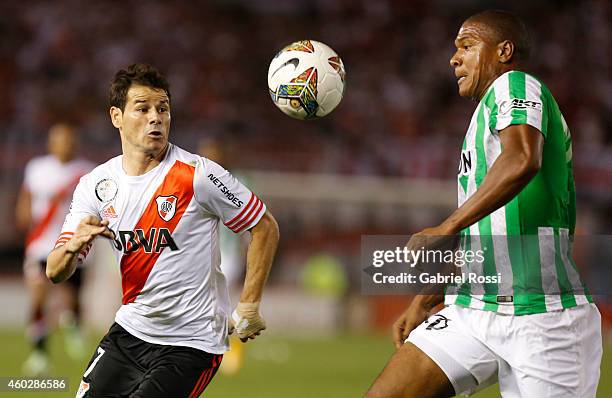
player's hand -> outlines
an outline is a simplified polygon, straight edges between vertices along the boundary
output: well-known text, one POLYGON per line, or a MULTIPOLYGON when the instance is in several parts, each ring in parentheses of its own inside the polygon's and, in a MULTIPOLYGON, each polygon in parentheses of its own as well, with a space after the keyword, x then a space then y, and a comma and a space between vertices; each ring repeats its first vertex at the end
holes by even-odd
POLYGON ((246 342, 250 339, 253 339, 261 333, 266 327, 264 319, 259 315, 259 302, 253 303, 244 303, 240 302, 237 306, 230 319, 230 334, 235 331, 242 342, 246 342))
POLYGON ((393 339, 396 349, 398 349, 403 345, 404 341, 410 333, 414 329, 428 318, 431 308, 421 302, 417 297, 412 302, 406 311, 400 315, 393 325, 392 329, 393 331, 393 339))
POLYGON ((453 228, 441 223, 441 225, 425 229, 417 233, 412 235, 410 240, 406 245, 408 249, 417 250, 422 248, 429 249, 436 249, 445 247, 456 243, 456 235, 458 232, 453 228))
MULTIPOLYGON (((421 250, 438 250, 443 251, 450 250, 455 250, 459 241, 459 238, 455 229, 442 223, 441 225, 435 227, 427 228, 415 234, 413 234, 406 245, 407 249, 414 252, 417 252, 421 250)), ((422 270, 422 264, 414 264, 418 269, 422 270)))
POLYGON ((98 236, 103 236, 109 239, 114 239, 114 235, 112 231, 108 229, 108 220, 104 220, 100 221, 97 217, 91 216, 87 216, 80 221, 71 239, 66 244, 66 250, 71 253, 79 253, 98 236))

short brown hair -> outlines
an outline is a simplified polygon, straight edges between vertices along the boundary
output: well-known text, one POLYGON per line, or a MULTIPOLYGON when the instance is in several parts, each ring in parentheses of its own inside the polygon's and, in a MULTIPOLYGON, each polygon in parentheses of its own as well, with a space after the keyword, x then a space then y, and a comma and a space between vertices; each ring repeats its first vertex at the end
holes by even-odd
POLYGON ((109 94, 109 100, 110 106, 119 108, 123 111, 125 109, 127 93, 132 84, 136 84, 164 90, 170 99, 169 84, 164 75, 151 65, 141 63, 137 63, 129 66, 126 70, 122 69, 117 72, 111 84, 109 94))

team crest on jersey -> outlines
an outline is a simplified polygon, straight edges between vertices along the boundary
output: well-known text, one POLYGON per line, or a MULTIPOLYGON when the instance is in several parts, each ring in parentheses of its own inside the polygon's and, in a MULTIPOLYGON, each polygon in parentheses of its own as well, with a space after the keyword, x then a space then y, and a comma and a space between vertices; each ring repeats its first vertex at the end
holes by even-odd
POLYGON ((117 183, 113 180, 109 178, 106 178, 101 180, 96 184, 95 189, 95 194, 98 199, 103 203, 112 201, 116 196, 118 191, 118 187, 117 183))
POLYGON ((171 195, 173 196, 157 196, 156 200, 158 212, 160 216, 163 220, 167 222, 171 220, 175 214, 176 208, 176 204, 178 200, 177 196, 171 195))

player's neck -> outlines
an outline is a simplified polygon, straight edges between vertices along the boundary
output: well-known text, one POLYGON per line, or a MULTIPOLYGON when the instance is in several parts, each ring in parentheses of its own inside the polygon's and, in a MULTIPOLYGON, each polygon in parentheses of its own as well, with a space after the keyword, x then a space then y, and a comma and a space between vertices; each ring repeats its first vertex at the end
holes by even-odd
POLYGON ((148 153, 136 150, 126 150, 124 147, 122 159, 122 166, 125 172, 129 176, 138 176, 146 173, 159 165, 164 158, 169 147, 168 143, 164 148, 157 153, 148 153))
POLYGON ((481 101, 484 96, 488 91, 491 86, 499 77, 508 72, 516 69, 516 65, 504 65, 497 70, 488 80, 484 86, 475 98, 477 101, 481 101))
POLYGON ((53 156, 62 164, 66 164, 71 162, 74 158, 74 156, 72 155, 61 156, 56 154, 53 156))

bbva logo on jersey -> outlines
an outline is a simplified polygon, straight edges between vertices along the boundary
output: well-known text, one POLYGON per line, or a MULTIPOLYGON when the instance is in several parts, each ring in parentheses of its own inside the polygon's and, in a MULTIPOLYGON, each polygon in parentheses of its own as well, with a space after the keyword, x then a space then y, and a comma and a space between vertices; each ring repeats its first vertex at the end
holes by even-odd
POLYGON ((158 213, 163 220, 167 222, 171 220, 175 214, 176 210, 176 206, 178 199, 176 196, 173 195, 169 196, 158 196, 156 199, 158 213))
POLYGON ((135 229, 134 231, 124 230, 120 230, 115 236, 114 244, 117 250, 127 253, 136 252, 143 248, 145 253, 158 253, 167 247, 172 251, 179 250, 178 246, 172 237, 170 231, 166 228, 152 228, 146 232, 142 229, 135 229))

